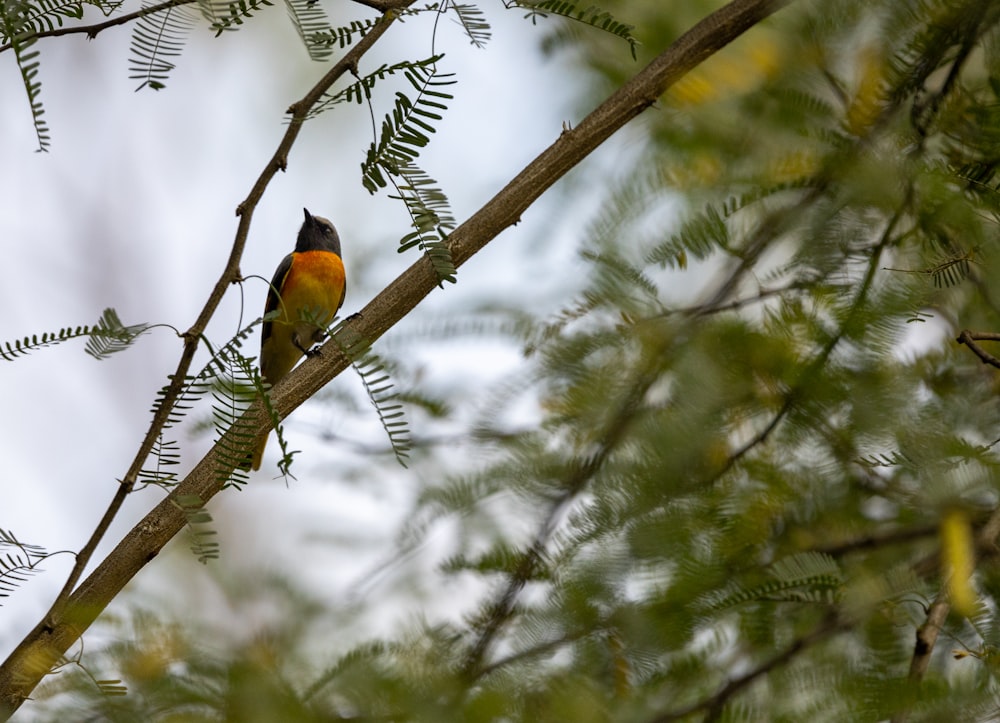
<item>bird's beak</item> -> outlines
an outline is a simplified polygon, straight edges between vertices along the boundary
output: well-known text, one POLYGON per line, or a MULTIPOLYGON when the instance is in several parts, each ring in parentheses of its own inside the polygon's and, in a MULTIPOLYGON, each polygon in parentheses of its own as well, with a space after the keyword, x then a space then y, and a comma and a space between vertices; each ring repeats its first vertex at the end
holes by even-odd
POLYGON ((309 211, 305 208, 303 208, 305 221, 310 222, 313 218, 309 211))

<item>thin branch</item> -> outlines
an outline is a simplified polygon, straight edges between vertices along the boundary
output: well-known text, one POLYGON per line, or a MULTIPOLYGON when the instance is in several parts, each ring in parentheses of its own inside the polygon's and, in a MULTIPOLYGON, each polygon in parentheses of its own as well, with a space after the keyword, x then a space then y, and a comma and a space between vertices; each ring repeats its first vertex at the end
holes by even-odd
POLYGON ((939 530, 939 525, 925 525, 917 527, 905 528, 873 533, 837 543, 831 543, 810 548, 810 550, 835 557, 843 556, 858 551, 877 549, 891 545, 907 543, 934 536, 939 530))
POLYGON ((621 441, 631 422, 639 411, 643 400, 651 387, 660 377, 659 360, 662 354, 651 350, 648 363, 622 399, 599 440, 597 450, 574 467, 562 486, 564 491, 554 500, 531 545, 508 580, 501 596, 490 608, 486 621, 480 628, 478 637, 466 656, 462 666, 463 676, 471 682, 479 678, 484 672, 483 662, 493 642, 513 616, 517 598, 545 556, 548 543, 566 509, 600 470, 607 459, 621 441))
MULTIPOLYGON (((726 459, 712 479, 718 479, 725 474, 747 454, 758 446, 764 443, 794 406, 803 390, 807 387, 814 377, 826 364, 834 350, 855 319, 867 297, 873 283, 881 255, 892 239, 892 234, 898 223, 909 200, 909 194, 889 221, 879 241, 874 247, 865 275, 843 323, 804 370, 794 386, 785 395, 782 405, 765 427, 730 455, 726 459)), ((721 289, 716 295, 717 299, 725 298, 721 289)))
POLYGON ((852 625, 832 614, 813 630, 795 640, 784 650, 743 675, 732 679, 713 695, 682 709, 667 712, 651 719, 650 723, 667 723, 685 718, 695 713, 704 711, 706 715, 704 721, 710 721, 718 719, 729 700, 759 678, 786 664, 799 654, 833 635, 850 629, 852 625))
POLYGON ((395 10, 400 10, 408 7, 413 4, 413 0, 353 0, 354 2, 377 10, 382 13, 386 13, 395 10))
MULTIPOLYGON (((540 196, 608 138, 656 102, 665 91, 697 65, 792 0, 734 0, 695 25, 572 129, 565 131, 504 188, 449 236, 449 247, 457 269, 504 230, 513 225, 540 196)), ((220 490, 219 469, 224 465, 217 450, 231 440, 236 430, 262 432, 271 426, 258 401, 247 412, 256 422, 245 426, 238 424, 205 455, 169 496, 146 515, 71 594, 59 619, 41 621, 0 667, 0 717, 14 713, 54 662, 73 644, 116 595, 185 525, 185 517, 174 501, 180 496, 195 495, 205 503, 220 490)), ((389 12, 292 110, 292 118, 282 142, 246 200, 239 207, 240 222, 229 261, 202 314, 189 334, 204 327, 229 283, 239 280, 238 262, 245 242, 252 211, 270 178, 285 166, 287 155, 312 102, 323 94, 339 73, 347 72, 387 28, 394 16, 389 12)), ((439 280, 430 260, 423 256, 378 294, 348 325, 349 331, 373 343, 439 286, 439 280)), ((350 365, 333 340, 276 385, 271 394, 272 406, 282 419, 350 365)), ((193 337, 186 337, 184 355, 178 369, 183 377, 193 355, 193 337)))
POLYGON ((488 665, 482 667, 478 673, 478 678, 485 677, 505 667, 516 664, 521 661, 547 654, 563 646, 597 634, 604 630, 602 621, 590 628, 567 633, 557 638, 539 643, 531 647, 512 653, 505 657, 497 660, 488 665))
MULTIPOLYGON (((173 7, 191 4, 197 0, 166 0, 164 2, 94 24, 55 28, 25 35, 21 37, 21 41, 28 41, 40 38, 52 37, 76 34, 85 34, 88 39, 94 39, 101 32, 106 29, 128 23, 173 7)), ((0 45, 0 53, 12 48, 12 43, 0 45)))
POLYGON ((761 303, 774 296, 781 296, 788 292, 802 291, 810 288, 810 282, 800 281, 792 281, 785 285, 775 287, 761 288, 754 295, 736 299, 725 303, 717 303, 713 305, 704 304, 667 310, 658 316, 668 316, 677 315, 702 317, 737 310, 750 305, 761 303))
POLYGON ((957 338, 957 343, 965 345, 985 364, 1000 368, 1000 359, 989 353, 978 344, 977 341, 1000 341, 1000 333, 994 332, 975 332, 967 330, 963 330, 957 338))
MULTIPOLYGON (((946 584, 927 610, 925 621, 916 631, 914 649, 908 676, 910 683, 917 686, 921 683, 928 669, 936 642, 950 611, 950 606, 946 584)), ((995 556, 998 551, 997 540, 1000 535, 1000 506, 992 512, 975 536, 975 545, 978 559, 995 556)), ((892 718, 892 723, 903 723, 907 720, 909 711, 905 708, 892 718)), ((913 568, 919 572, 921 567, 928 567, 926 558, 917 563, 913 568)), ((936 570, 939 556, 935 554, 933 562, 936 570)))
MULTIPOLYGON (((109 28, 125 24, 162 11, 170 8, 194 3, 198 0, 165 0, 164 2, 94 24, 54 28, 22 36, 22 40, 28 40, 77 34, 85 34, 89 40, 95 39, 100 32, 109 28)), ((403 9, 413 4, 414 0, 352 0, 359 4, 377 10, 383 14, 396 10, 403 9)), ((0 53, 12 48, 12 43, 0 45, 0 53)))
MULTIPOLYGON (((923 624, 917 629, 913 655, 908 675, 911 684, 919 686, 927 671, 938 636, 944 625, 950 610, 950 604, 948 600, 947 588, 945 585, 927 610, 927 616, 923 624)), ((903 709, 891 718, 891 723, 905 723, 909 713, 909 709, 903 709)))

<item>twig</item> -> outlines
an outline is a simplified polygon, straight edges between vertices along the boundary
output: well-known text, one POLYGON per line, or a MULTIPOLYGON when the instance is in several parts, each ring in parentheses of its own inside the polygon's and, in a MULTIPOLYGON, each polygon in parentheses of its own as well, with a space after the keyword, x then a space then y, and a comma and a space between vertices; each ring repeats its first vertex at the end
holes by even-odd
POLYGON ((921 526, 873 533, 839 543, 832 543, 811 548, 813 551, 837 557, 858 551, 876 549, 890 545, 906 543, 935 535, 939 529, 939 525, 925 525, 921 526))
POLYGON ((967 330, 963 330, 956 339, 957 343, 966 345, 984 363, 1000 369, 1000 359, 990 354, 977 343, 977 341, 1000 341, 1000 333, 994 332, 975 332, 967 330))
MULTIPOLYGON (((908 678, 911 684, 917 686, 921 683, 928 669, 936 641, 950 611, 946 584, 929 607, 924 623, 917 629, 913 655, 910 666, 908 678)), ((992 556, 998 551, 997 539, 1000 534, 1000 506, 992 512, 975 537, 977 557, 992 556)), ((892 718, 892 723, 905 723, 909 712, 905 708, 892 718)), ((926 560, 922 560, 914 566, 916 570, 928 566, 926 560)), ((934 555, 935 569, 937 561, 934 555)))
MULTIPOLYGON (((198 0, 166 0, 164 2, 94 24, 54 28, 21 36, 21 40, 27 40, 76 34, 85 34, 88 39, 94 39, 103 30, 128 23, 146 16, 154 14, 173 7, 191 4, 198 0)), ((377 10, 383 14, 391 11, 405 8, 412 4, 414 0, 352 0, 359 4, 377 10)), ((12 48, 12 43, 0 45, 0 53, 12 48)))
POLYGON ((565 510, 599 471, 608 457, 621 441, 631 421, 638 411, 651 386, 659 379, 659 366, 660 352, 650 351, 648 364, 622 399, 601 437, 596 451, 576 465, 562 485, 563 491, 552 504, 529 549, 522 557, 516 569, 510 576, 501 596, 491 608, 475 642, 467 654, 462 667, 463 675, 468 681, 477 680, 488 668, 484 668, 483 663, 493 641, 513 616, 516 600, 544 557, 547 545, 565 510))
MULTIPOLYGON (((929 666, 936 641, 950 610, 950 604, 948 600, 947 588, 945 585, 927 610, 927 616, 923 624, 917 629, 913 656, 911 660, 908 677, 911 684, 919 686, 929 666)), ((909 709, 903 709, 891 718, 891 723, 905 723, 909 713, 909 709)))
MULTIPOLYGON (((197 0, 166 0, 165 2, 112 18, 96 24, 54 28, 34 33, 29 33, 19 37, 22 41, 75 34, 85 34, 88 39, 94 39, 99 33, 108 28, 128 23, 146 16, 154 14, 173 7, 190 4, 197 0)), ((0 46, 0 53, 12 48, 12 42, 0 46)))
POLYGON ((651 719, 650 723, 667 723, 681 719, 701 711, 706 713, 705 721, 716 720, 721 714, 725 706, 731 698, 758 679, 790 661, 797 655, 834 634, 850 629, 850 624, 831 613, 820 625, 810 632, 796 639, 783 651, 741 676, 732 679, 713 695, 682 709, 665 713, 651 719))

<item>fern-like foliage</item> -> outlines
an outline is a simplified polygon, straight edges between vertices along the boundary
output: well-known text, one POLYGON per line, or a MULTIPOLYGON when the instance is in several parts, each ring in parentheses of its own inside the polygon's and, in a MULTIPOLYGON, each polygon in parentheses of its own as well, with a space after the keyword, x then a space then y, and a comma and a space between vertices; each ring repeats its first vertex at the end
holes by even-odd
POLYGON ((151 450, 150 456, 155 460, 155 465, 151 468, 140 470, 137 481, 137 486, 141 487, 155 485, 165 489, 173 487, 178 482, 178 475, 176 471, 170 471, 180 463, 180 449, 178 443, 174 440, 166 439, 162 432, 151 450))
POLYGON ((9 341, 0 343, 0 359, 11 361, 32 351, 82 337, 88 337, 86 352, 100 361, 113 353, 126 349, 140 336, 151 327, 147 324, 124 326, 114 309, 107 308, 96 325, 88 326, 67 327, 54 332, 47 332, 40 335, 27 336, 20 340, 9 341))
POLYGON ((971 265, 975 260, 975 254, 973 250, 944 256, 938 259, 929 267, 918 270, 889 268, 885 270, 903 273, 912 273, 930 276, 935 288, 945 288, 957 285, 969 277, 971 270, 971 265))
POLYGON ((39 565, 51 556, 44 548, 19 541, 12 532, 0 528, 0 599, 9 597, 12 592, 31 575, 39 571, 39 565))
POLYGON ((249 334, 252 325, 239 333, 214 355, 212 361, 206 368, 211 375, 212 419, 217 434, 218 478, 226 486, 242 486, 248 479, 246 461, 253 448, 256 437, 252 429, 256 420, 245 415, 251 404, 264 393, 264 385, 254 363, 254 359, 243 356, 239 349, 249 334))
POLYGON ((400 252, 416 246, 425 252, 432 263, 440 281, 454 282, 456 270, 445 239, 456 225, 447 197, 435 181, 415 164, 420 151, 429 141, 429 134, 434 132, 433 122, 441 121, 446 102, 454 96, 441 89, 454 83, 453 74, 440 74, 430 59, 406 68, 403 73, 417 93, 414 101, 401 92, 397 93, 394 109, 384 118, 380 140, 372 143, 362 167, 362 182, 371 194, 387 186, 390 178, 399 194, 393 197, 403 201, 407 207, 414 230, 401 239, 400 252))
POLYGON ((219 545, 215 538, 217 532, 207 526, 212 522, 211 514, 205 510, 203 501, 196 495, 182 495, 172 499, 173 504, 183 513, 192 539, 191 550, 203 564, 219 557, 219 545))
POLYGON ((835 601, 844 582, 843 572, 834 558, 818 552, 803 552, 777 561, 768 569, 771 579, 749 587, 741 587, 720 596, 713 596, 711 608, 717 610, 724 609, 752 601, 764 601, 779 602, 792 601, 829 603, 835 601))
POLYGON ((378 141, 371 144, 365 161, 362 165, 362 183, 373 194, 388 184, 384 174, 398 175, 398 164, 416 159, 420 151, 429 141, 429 134, 435 131, 432 123, 442 119, 441 113, 447 108, 446 102, 454 97, 440 88, 454 84, 453 74, 438 74, 434 62, 423 61, 412 65, 404 70, 404 75, 417 94, 416 100, 412 100, 402 92, 397 92, 394 110, 383 119, 381 136, 378 141))
POLYGON ((0 5, 0 28, 12 47, 28 100, 38 144, 38 152, 47 151, 50 144, 50 131, 43 117, 45 112, 39 97, 41 85, 37 79, 39 64, 38 58, 39 52, 31 48, 38 39, 33 35, 34 29, 33 21, 38 21, 38 17, 32 18, 32 6, 21 0, 4 0, 0 5))
POLYGON ((650 251, 647 257, 648 262, 684 269, 687 265, 689 253, 697 259, 705 259, 718 249, 727 247, 729 243, 729 232, 723 213, 714 206, 707 206, 702 213, 696 215, 686 221, 680 231, 650 251))
POLYGON ((384 64, 374 71, 362 77, 357 81, 333 94, 328 94, 310 110, 310 117, 318 115, 334 105, 345 102, 355 102, 359 104, 371 100, 371 92, 377 82, 382 81, 389 77, 400 74, 414 67, 421 68, 431 68, 444 56, 439 54, 423 60, 415 61, 404 61, 393 64, 384 64))
MULTIPOLYGON (((328 29, 327 31, 314 34, 313 39, 317 44, 323 44, 330 47, 334 45, 341 49, 345 48, 352 44, 358 39, 365 36, 379 21, 377 17, 361 20, 356 20, 347 25, 328 29)), ((410 15, 411 11, 406 10, 401 13, 410 15)))
MULTIPOLYGON (((79 0, 35 0, 31 4, 25 3, 23 15, 21 21, 20 34, 37 33, 50 31, 63 26, 65 19, 79 20, 83 18, 84 3, 79 0)), ((121 3, 88 2, 85 4, 97 6, 106 14, 119 7, 121 3)), ((5 42, 9 42, 13 38, 3 30, 2 37, 5 42)))
POLYGON ((342 351, 351 361, 352 367, 361 379, 369 399, 375 408, 398 463, 405 468, 411 447, 409 431, 402 405, 399 404, 383 360, 371 351, 369 343, 357 334, 350 333, 342 326, 332 332, 331 337, 342 351))
POLYGON ((632 33, 634 26, 616 20, 610 13, 593 5, 588 6, 582 9, 577 3, 570 0, 511 0, 504 3, 507 8, 517 7, 527 10, 525 17, 535 22, 550 15, 556 15, 594 27, 616 36, 629 43, 631 55, 635 59, 639 42, 632 33))
POLYGON ((112 354, 125 350, 140 336, 151 327, 147 324, 140 324, 128 326, 124 325, 113 308, 106 308, 97 324, 91 327, 85 351, 96 359, 101 360, 106 358, 112 354))
POLYGON ((221 3, 212 5, 210 9, 210 19, 211 27, 215 32, 217 37, 227 31, 234 30, 248 19, 252 17, 264 7, 273 6, 272 0, 237 0, 223 5, 221 3))
POLYGON ((446 281, 454 283, 457 271, 447 243, 447 235, 457 226, 447 197, 434 180, 409 160, 399 159, 396 168, 400 180, 396 185, 399 195, 390 197, 401 199, 408 209, 414 231, 407 234, 400 240, 399 253, 416 246, 424 252, 432 264, 440 284, 446 281))
POLYGON ((331 34, 331 27, 327 16, 321 4, 313 0, 285 0, 286 7, 290 18, 298 33, 311 59, 315 61, 323 61, 330 57, 333 48, 324 40, 331 34))
POLYGON ((870 468, 890 468, 897 467, 911 463, 908 459, 898 451, 893 451, 890 453, 878 453, 860 457, 857 462, 863 466, 870 468))
POLYGON ((472 45, 478 48, 484 48, 486 44, 491 38, 491 28, 480 8, 474 4, 450 2, 447 8, 456 14, 458 24, 463 28, 472 45))
MULTIPOLYGON (((176 67, 172 59, 180 56, 191 29, 196 24, 196 18, 190 10, 182 6, 171 6, 157 12, 151 13, 140 18, 133 29, 131 47, 130 78, 142 81, 137 90, 147 87, 157 90, 163 89, 170 72, 176 67)), ((143 8, 152 7, 152 3, 148 0, 144 3, 143 8)))

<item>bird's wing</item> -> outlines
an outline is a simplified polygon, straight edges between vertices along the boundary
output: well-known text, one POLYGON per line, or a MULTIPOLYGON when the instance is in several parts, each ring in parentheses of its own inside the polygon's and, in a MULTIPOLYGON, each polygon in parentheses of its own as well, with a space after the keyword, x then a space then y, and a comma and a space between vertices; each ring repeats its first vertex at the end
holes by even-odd
MULTIPOLYGON (((283 286, 286 277, 292 266, 293 254, 289 253, 282 261, 277 268, 270 285, 267 297, 264 314, 266 317, 274 311, 279 308, 279 291, 283 286)), ((262 347, 271 334, 272 328, 272 321, 264 321, 262 328, 261 343, 262 347)))

